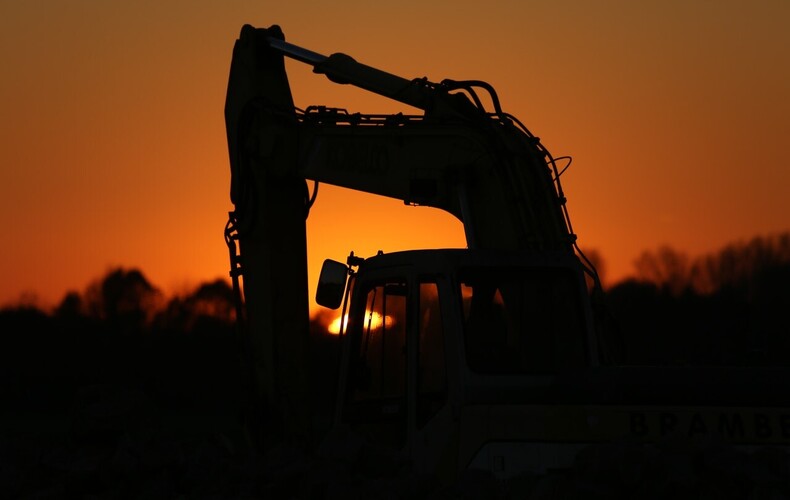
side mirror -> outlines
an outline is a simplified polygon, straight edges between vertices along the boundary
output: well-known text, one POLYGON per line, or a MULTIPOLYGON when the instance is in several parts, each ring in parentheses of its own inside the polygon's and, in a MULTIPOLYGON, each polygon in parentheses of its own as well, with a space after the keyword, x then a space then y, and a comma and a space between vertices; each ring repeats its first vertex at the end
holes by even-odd
POLYGON ((342 303, 344 293, 348 274, 348 267, 342 263, 328 259, 326 259, 323 264, 319 279, 315 298, 317 303, 322 306, 332 309, 338 309, 342 303))

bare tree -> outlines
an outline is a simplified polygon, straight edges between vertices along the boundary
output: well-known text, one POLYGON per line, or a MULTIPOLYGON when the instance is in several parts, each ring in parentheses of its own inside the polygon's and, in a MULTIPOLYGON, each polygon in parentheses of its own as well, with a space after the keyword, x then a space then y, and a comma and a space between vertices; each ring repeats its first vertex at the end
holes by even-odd
POLYGON ((759 276, 768 270, 790 265, 790 233, 783 233, 778 235, 754 238, 746 242, 729 244, 716 253, 707 255, 696 259, 691 268, 691 283, 694 289, 701 293, 710 293, 727 288, 749 288, 755 277, 759 276))
POLYGON ((691 263, 689 257, 684 253, 679 252, 668 246, 661 246, 656 252, 644 251, 634 262, 637 275, 637 279, 654 284, 659 287, 666 289, 677 296, 691 285, 691 263))
POLYGON ((214 281, 201 284, 191 293, 184 297, 174 297, 170 299, 166 307, 160 313, 157 319, 158 327, 173 332, 191 333, 197 328, 204 330, 212 328, 223 328, 233 325, 236 319, 235 296, 230 283, 222 278, 214 281))
POLYGON ((89 315, 105 321, 111 326, 126 331, 133 330, 138 331, 149 323, 162 300, 162 293, 150 284, 140 270, 116 268, 109 271, 102 280, 90 285, 85 294, 86 308, 89 315))

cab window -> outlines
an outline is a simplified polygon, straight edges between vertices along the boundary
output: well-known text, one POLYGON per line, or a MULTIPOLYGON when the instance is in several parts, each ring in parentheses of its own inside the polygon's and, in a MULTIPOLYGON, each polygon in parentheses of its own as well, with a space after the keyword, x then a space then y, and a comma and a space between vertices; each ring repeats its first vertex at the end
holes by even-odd
POLYGON ((352 347, 351 364, 348 376, 348 388, 343 419, 378 442, 396 447, 405 443, 407 425, 406 414, 406 369, 407 357, 406 342, 407 320, 407 286, 405 280, 390 280, 368 285, 362 289, 364 303, 358 303, 357 320, 350 329, 352 347))
POLYGON ((585 362, 585 343, 583 315, 579 298, 578 276, 568 269, 479 269, 465 269, 460 276, 467 364, 474 371, 482 373, 554 372, 558 370, 583 366, 585 362))

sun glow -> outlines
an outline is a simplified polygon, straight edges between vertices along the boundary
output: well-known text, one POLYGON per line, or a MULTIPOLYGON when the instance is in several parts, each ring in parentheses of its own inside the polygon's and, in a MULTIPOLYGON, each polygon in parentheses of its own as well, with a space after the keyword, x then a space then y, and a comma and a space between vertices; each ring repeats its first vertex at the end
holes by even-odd
MULTIPOLYGON (((366 311, 365 316, 365 321, 364 326, 365 330, 376 330, 381 328, 384 323, 382 315, 377 312, 366 311)), ((331 335, 337 335, 340 333, 341 325, 341 320, 345 317, 345 324, 348 325, 348 313, 344 316, 339 316, 333 319, 328 325, 327 330, 331 335)), ((388 315, 386 318, 386 326, 391 327, 394 321, 392 317, 388 315)))
MULTIPOLYGON (((330 322, 327 328, 328 332, 333 335, 337 335, 340 333, 341 323, 344 317, 342 316, 338 316, 330 322)), ((346 313, 345 318, 346 324, 348 319, 348 315, 346 313)))

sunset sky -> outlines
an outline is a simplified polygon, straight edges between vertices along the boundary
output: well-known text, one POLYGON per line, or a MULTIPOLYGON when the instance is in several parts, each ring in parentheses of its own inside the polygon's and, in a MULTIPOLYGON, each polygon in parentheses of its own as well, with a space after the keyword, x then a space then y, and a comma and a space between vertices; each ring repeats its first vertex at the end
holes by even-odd
MULTIPOLYGON (((229 169, 223 109, 232 48, 243 24, 265 27, 279 23, 288 41, 323 54, 343 52, 364 63, 409 78, 485 80, 496 88, 504 109, 520 118, 555 156, 571 155, 574 163, 562 177, 571 218, 582 248, 598 250, 606 262, 605 278, 611 283, 629 275, 640 252, 668 244, 693 256, 713 251, 730 242, 790 230, 790 165, 786 153, 790 129, 790 2, 786 0, 536 1, 250 1, 3 1, 0 5, 0 224, 3 228, 0 268, 0 306, 36 297, 41 307, 57 304, 68 290, 80 291, 114 266, 137 267, 165 293, 183 293, 202 282, 228 276, 229 263, 222 232, 230 209, 229 169)), ((465 246, 460 222, 443 213, 322 185, 307 228, 311 296, 322 259, 344 260, 350 250, 360 255, 411 248, 465 246)), ((287 63, 296 105, 324 104, 364 112, 394 112, 408 109, 353 88, 332 84, 299 62, 287 63)))

